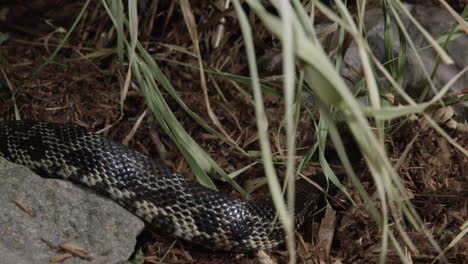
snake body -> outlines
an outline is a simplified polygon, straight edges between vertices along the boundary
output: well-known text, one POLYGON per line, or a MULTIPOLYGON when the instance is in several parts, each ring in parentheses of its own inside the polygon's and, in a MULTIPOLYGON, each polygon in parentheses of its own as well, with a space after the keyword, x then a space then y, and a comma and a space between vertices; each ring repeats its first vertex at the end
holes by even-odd
MULTIPOLYGON (((65 179, 88 187, 117 202, 125 208, 145 221, 153 228, 167 235, 183 239, 210 248, 237 252, 272 248, 283 242, 285 234, 271 202, 249 201, 235 199, 191 181, 172 171, 161 163, 127 147, 104 137, 74 126, 32 121, 0 121, 0 155, 10 161, 27 167, 44 177, 65 179)), ((296 227, 300 226, 308 214, 315 211, 319 205, 323 195, 312 185, 301 182, 297 184, 296 203, 296 227)))

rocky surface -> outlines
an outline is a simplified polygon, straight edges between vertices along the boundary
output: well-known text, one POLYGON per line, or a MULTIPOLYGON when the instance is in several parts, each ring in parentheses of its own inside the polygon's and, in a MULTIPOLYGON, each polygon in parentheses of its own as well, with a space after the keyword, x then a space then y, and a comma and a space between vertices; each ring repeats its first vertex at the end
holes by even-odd
POLYGON ((0 254, 2 263, 49 263, 50 257, 56 257, 65 252, 57 247, 61 243, 68 242, 83 248, 87 255, 91 257, 92 261, 73 256, 62 262, 66 264, 79 263, 121 263, 127 260, 134 251, 137 236, 144 227, 144 223, 139 219, 109 199, 103 197, 96 193, 68 182, 60 180, 41 178, 26 168, 8 162, 0 157, 0 254))
MULTIPOLYGON (((423 89, 427 86, 427 76, 430 76, 437 60, 437 53, 431 48, 419 29, 402 14, 400 14, 404 25, 418 52, 422 62, 423 68, 419 62, 415 53, 407 43, 406 63, 405 70, 403 74, 404 80, 403 86, 410 95, 417 97, 421 94, 423 89)), ((408 10, 428 33, 436 40, 449 31, 452 25, 456 24, 454 17, 442 6, 413 5, 407 4, 406 6, 408 10)), ((454 64, 449 65, 442 63, 440 64, 434 80, 435 87, 439 89, 447 83, 456 75, 468 65, 468 50, 466 46, 468 42, 468 35, 464 34, 448 42, 446 50, 448 54, 453 60, 454 64)), ((385 53, 384 23, 381 9, 376 8, 366 11, 365 23, 367 38, 370 46, 376 57, 382 62, 386 62, 385 53)), ((357 82, 356 77, 362 77, 362 73, 359 53, 356 44, 353 43, 346 54, 344 60, 352 69, 344 67, 343 73, 347 78, 357 82)), ((455 113, 457 120, 464 122, 468 117, 468 103, 455 105, 455 113)), ((468 83, 468 73, 464 73, 451 87, 450 91, 458 91, 466 88, 466 83, 468 83)), ((392 48, 396 57, 401 46, 397 31, 397 24, 393 22, 393 31, 394 29, 392 48)))
MULTIPOLYGON (((403 23, 421 58, 422 67, 415 53, 407 43, 406 62, 403 74, 403 86, 407 93, 417 99, 428 84, 427 77, 431 75, 438 55, 431 47, 423 35, 405 15, 400 14, 403 23)), ((446 34, 456 22, 453 16, 442 6, 405 4, 407 9, 430 35, 436 40, 446 34)), ((468 66, 468 51, 467 47, 468 39, 468 34, 458 34, 460 35, 447 43, 446 53, 453 59, 454 63, 450 65, 441 63, 433 80, 436 89, 440 89, 462 70, 468 66)), ((385 28, 382 11, 379 7, 365 11, 365 26, 367 39, 370 47, 375 56, 383 63, 387 62, 385 46, 385 28)), ((363 76, 359 52, 356 44, 352 42, 344 57, 345 64, 342 68, 342 73, 351 88, 360 81, 363 76)), ((281 50, 271 50, 259 59, 259 69, 263 78, 268 78, 268 76, 281 74, 282 68, 282 55, 281 50)), ((468 103, 464 102, 454 106, 454 118, 461 122, 468 121, 468 103)), ((468 72, 464 73, 451 87, 449 91, 454 92, 467 88, 468 78, 468 72)), ((392 46, 393 54, 397 57, 401 45, 398 34, 396 22, 392 22, 393 28, 393 39, 392 46)), ((328 22, 316 24, 317 33, 324 31, 332 24, 328 22)), ((338 40, 338 35, 335 31, 331 46, 336 45, 338 40)), ((359 100, 367 105, 368 98, 364 97, 359 100)), ((323 44, 327 46, 328 38, 322 38, 323 44)), ((430 90, 429 95, 426 99, 431 97, 434 93, 430 90)))

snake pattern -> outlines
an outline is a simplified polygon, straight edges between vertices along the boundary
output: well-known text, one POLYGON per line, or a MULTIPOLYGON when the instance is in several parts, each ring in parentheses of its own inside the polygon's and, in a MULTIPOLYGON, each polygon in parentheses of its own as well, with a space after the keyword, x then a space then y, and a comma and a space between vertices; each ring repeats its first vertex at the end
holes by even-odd
MULTIPOLYGON (((64 179, 90 188, 113 200, 143 220, 160 233, 192 242, 206 248, 239 252, 271 248, 283 243, 285 234, 272 203, 265 201, 252 201, 236 199, 212 190, 192 181, 172 171, 161 163, 114 141, 104 136, 98 135, 78 127, 37 121, 0 121, 0 156, 12 162, 26 166, 43 177, 64 179)), ((303 180, 298 180, 295 205, 296 213, 295 222, 297 227, 301 226, 305 217, 317 210, 324 195, 312 185, 303 180)), ((318 178, 319 185, 324 185, 318 178)))

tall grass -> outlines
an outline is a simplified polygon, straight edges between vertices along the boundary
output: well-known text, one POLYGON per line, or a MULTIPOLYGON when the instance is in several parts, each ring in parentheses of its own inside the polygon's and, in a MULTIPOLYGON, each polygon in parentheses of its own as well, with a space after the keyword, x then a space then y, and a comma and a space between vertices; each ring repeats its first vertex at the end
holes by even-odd
POLYGON ((384 12, 386 57, 390 62, 385 64, 378 60, 370 48, 366 38, 364 23, 367 1, 357 1, 356 14, 351 14, 342 1, 335 1, 337 12, 318 1, 311 1, 305 6, 299 0, 287 1, 271 1, 278 15, 270 13, 260 1, 246 0, 249 7, 275 37, 281 41, 283 58, 283 91, 285 110, 284 120, 287 142, 286 180, 287 184, 287 200, 283 194, 282 187, 275 168, 263 98, 266 91, 259 77, 252 30, 242 5, 236 0, 232 1, 240 25, 249 66, 248 78, 210 71, 205 69, 198 45, 199 41, 189 1, 179 1, 195 51, 193 55, 197 60, 208 112, 215 129, 190 109, 180 98, 154 58, 143 47, 138 39, 138 13, 136 1, 128 1, 128 18, 120 1, 102 0, 117 32, 117 54, 122 63, 128 62, 129 66, 125 88, 122 94, 123 101, 132 79, 142 92, 148 105, 161 126, 174 142, 189 164, 200 183, 210 188, 217 189, 209 175, 217 175, 229 182, 239 191, 247 196, 246 192, 193 140, 176 118, 162 94, 162 88, 202 127, 242 153, 248 155, 229 135, 211 111, 206 88, 206 75, 220 74, 233 81, 244 96, 249 97, 255 108, 257 126, 261 149, 262 162, 274 204, 287 235, 287 245, 291 264, 296 262, 294 231, 294 183, 297 175, 315 151, 319 151, 320 163, 330 181, 343 188, 325 159, 324 152, 325 141, 330 138, 336 147, 338 155, 349 177, 380 229, 382 241, 379 262, 385 263, 390 244, 402 261, 406 260, 405 249, 416 252, 417 247, 408 236, 399 216, 401 212, 414 228, 424 233, 443 259, 443 251, 427 231, 423 222, 410 202, 403 197, 408 197, 405 189, 387 156, 384 143, 389 121, 412 114, 420 114, 436 130, 461 152, 468 156, 467 152, 445 133, 425 112, 432 104, 443 103, 442 98, 453 83, 466 69, 439 90, 431 78, 435 75, 426 72, 428 86, 435 95, 429 100, 417 102, 406 93, 402 86, 402 75, 405 65, 404 53, 409 49, 415 53, 420 67, 424 67, 418 51, 402 22, 402 17, 408 19, 423 35, 432 49, 436 51, 441 61, 448 64, 453 62, 441 45, 458 36, 463 27, 454 26, 451 33, 446 35, 443 41, 434 39, 406 10, 398 0, 379 1, 384 12), (317 130, 319 142, 311 148, 305 158, 297 166, 295 161, 297 122, 302 105, 304 87, 308 87, 318 100, 317 105, 321 115, 317 130), (343 37, 347 33, 357 45, 362 67, 362 83, 370 102, 370 106, 364 106, 356 99, 339 72, 343 55, 343 37), (343 141, 337 128, 336 117, 338 112, 354 136, 377 188, 377 201, 367 193, 356 174, 343 146, 343 141), (341 35, 336 58, 332 60, 322 46, 313 25, 315 10, 319 10, 332 21, 341 35), (400 106, 392 106, 384 99, 382 79, 391 84, 391 89, 404 100, 400 106), (402 44, 396 57, 391 46, 394 31, 398 32, 402 44), (241 87, 240 83, 252 87, 253 97, 241 87), (395 224, 396 229, 388 228, 391 223, 395 224))
MULTIPOLYGON (((283 44, 286 52, 293 52, 305 73, 305 78, 310 83, 314 93, 320 100, 319 107, 326 124, 324 127, 330 129, 331 139, 338 148, 338 154, 350 178, 362 197, 370 212, 381 229, 382 237, 382 247, 380 251, 380 263, 384 263, 390 242, 402 261, 405 261, 404 248, 406 246, 416 253, 417 248, 406 233, 397 213, 402 212, 415 229, 425 233, 428 239, 439 252, 441 251, 437 244, 425 229, 424 224, 409 201, 402 199, 407 196, 406 191, 394 170, 385 152, 384 140, 385 122, 411 114, 421 114, 432 126, 452 143, 459 150, 467 156, 467 152, 445 133, 430 117, 424 110, 442 98, 454 81, 464 73, 466 69, 461 72, 441 89, 437 90, 428 73, 426 73, 427 80, 435 95, 432 99, 424 103, 417 103, 402 90, 400 79, 402 53, 398 59, 398 68, 390 68, 391 72, 375 58, 365 38, 363 17, 366 9, 366 1, 357 1, 358 16, 353 16, 341 1, 335 1, 338 12, 336 13, 317 1, 312 1, 311 10, 316 7, 348 34, 350 34, 357 45, 362 65, 366 89, 370 102, 369 108, 357 102, 325 52, 317 41, 311 26, 308 21, 299 18, 309 11, 297 4, 294 10, 276 1, 271 1, 277 8, 279 16, 269 13, 259 1, 247 0, 248 5, 262 21, 283 44), (341 142, 334 122, 332 109, 339 111, 353 134, 364 157, 376 185, 380 209, 375 206, 375 202, 362 187, 352 168, 344 150, 340 150, 341 142), (382 107, 382 95, 379 89, 379 74, 384 75, 386 79, 404 100, 408 104, 396 107, 388 106, 382 107), (396 239, 396 235, 389 227, 390 222, 395 223, 399 234, 404 240, 404 245, 396 239), (285 28, 292 28, 292 32, 285 33, 285 28), (288 46, 292 40, 294 46, 291 50, 288 46), (375 127, 371 127, 368 119, 372 120, 375 127), (291 20, 290 11, 294 13, 291 20)), ((430 36, 398 1, 383 1, 387 22, 391 19, 397 22, 397 30, 416 55, 421 68, 425 68, 415 46, 401 21, 401 16, 408 18, 423 35, 445 64, 454 63, 437 41, 430 36)), ((393 54, 387 48, 387 58, 394 58, 393 54)), ((285 81, 293 77, 285 70, 285 81)), ((387 41, 392 42, 391 34, 386 34, 387 41)), ((241 8, 236 8, 238 14, 242 14, 241 8)), ((285 226, 289 223, 282 219, 285 226)), ((248 25, 240 24, 247 29, 248 25)), ((251 39, 245 38, 246 43, 251 39)), ((285 60, 285 66, 289 63, 285 60)), ((293 219, 290 213, 289 219, 293 219)))

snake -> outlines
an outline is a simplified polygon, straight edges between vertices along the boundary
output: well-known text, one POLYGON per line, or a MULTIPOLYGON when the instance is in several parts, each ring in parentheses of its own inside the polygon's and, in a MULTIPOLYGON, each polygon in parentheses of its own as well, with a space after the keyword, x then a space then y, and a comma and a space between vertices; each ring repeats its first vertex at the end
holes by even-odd
MULTIPOLYGON (((285 232, 272 202, 238 199, 210 189, 171 170, 160 161, 156 160, 102 135, 91 132, 78 126, 40 121, 29 121, 0 121, 0 156, 11 162, 25 166, 43 177, 63 179, 91 189, 116 202, 126 209, 146 222, 148 226, 166 236, 188 241, 213 250, 244 252, 273 248, 285 242, 285 232)), ((302 178, 296 181, 295 215, 294 222, 297 229, 302 225, 306 218, 321 207, 324 197, 323 192, 302 178)), ((313 180, 320 186, 325 186, 326 182, 322 177, 313 180)))

